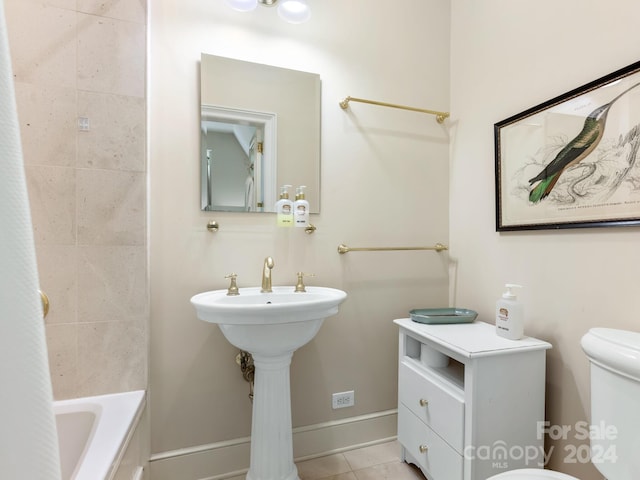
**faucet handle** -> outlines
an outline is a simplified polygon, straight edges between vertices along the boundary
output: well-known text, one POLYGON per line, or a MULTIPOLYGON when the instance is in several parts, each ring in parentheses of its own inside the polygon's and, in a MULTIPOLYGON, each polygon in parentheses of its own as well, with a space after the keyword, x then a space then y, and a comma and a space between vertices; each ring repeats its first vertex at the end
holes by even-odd
POLYGON ((302 272, 297 272, 297 284, 296 284, 294 292, 306 292, 306 290, 303 279, 305 275, 306 276, 312 277, 316 275, 308 273, 302 272))
POLYGON ((236 280, 237 279, 237 275, 236 273, 232 273, 230 274, 225 276, 226 279, 231 279, 230 284, 228 288, 227 296, 234 296, 239 295, 239 291, 236 280))

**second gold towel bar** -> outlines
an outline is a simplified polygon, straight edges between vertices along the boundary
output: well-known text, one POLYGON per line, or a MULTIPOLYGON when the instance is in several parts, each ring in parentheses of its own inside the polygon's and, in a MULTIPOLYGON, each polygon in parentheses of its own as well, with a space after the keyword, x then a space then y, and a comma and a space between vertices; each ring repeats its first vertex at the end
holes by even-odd
POLYGON ((438 252, 445 250, 448 250, 448 247, 440 243, 437 243, 433 246, 404 247, 349 247, 343 244, 340 244, 337 249, 339 254, 344 254, 353 251, 395 251, 418 250, 434 250, 438 252))
POLYGON ((445 112, 432 110, 413 107, 365 99, 348 96, 339 103, 341 108, 346 110, 350 101, 370 104, 374 105, 413 111, 435 115, 437 123, 443 123, 445 119, 450 116, 450 112, 445 112))

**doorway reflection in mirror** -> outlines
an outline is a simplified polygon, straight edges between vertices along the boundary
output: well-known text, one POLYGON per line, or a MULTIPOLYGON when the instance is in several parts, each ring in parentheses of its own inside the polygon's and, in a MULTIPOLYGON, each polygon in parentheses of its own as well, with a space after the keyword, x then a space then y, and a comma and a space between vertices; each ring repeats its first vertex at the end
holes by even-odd
POLYGON ((276 114, 235 110, 222 107, 203 105, 201 113, 201 141, 202 163, 201 208, 206 211, 230 211, 263 212, 273 208, 274 187, 276 180, 275 154, 276 130, 276 114))

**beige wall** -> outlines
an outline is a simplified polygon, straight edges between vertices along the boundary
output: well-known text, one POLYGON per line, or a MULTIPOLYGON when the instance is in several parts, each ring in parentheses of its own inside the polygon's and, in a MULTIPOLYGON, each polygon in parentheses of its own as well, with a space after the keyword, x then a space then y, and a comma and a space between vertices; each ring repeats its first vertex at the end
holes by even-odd
POLYGON ((151 3, 150 27, 151 311, 151 402, 153 451, 157 455, 177 449, 202 446, 249 435, 251 414, 247 387, 234 360, 237 350, 225 340, 217 327, 198 320, 188 299, 197 292, 226 287, 225 275, 236 271, 240 286, 259 285, 262 262, 267 255, 275 257, 274 285, 293 284, 297 270, 316 274, 308 283, 345 289, 349 296, 338 315, 328 319, 315 339, 294 354, 292 369, 292 406, 294 427, 396 408, 397 330, 391 320, 406 316, 411 308, 445 305, 447 301, 447 255, 433 252, 355 253, 339 256, 335 248, 343 242, 352 246, 419 245, 448 242, 448 132, 432 116, 358 104, 345 113, 337 103, 348 95, 429 108, 448 110, 449 86, 449 4, 434 0, 404 0, 400 9, 395 2, 377 2, 374 9, 368 0, 327 0, 312 2, 313 19, 298 27, 281 22, 273 9, 261 8, 245 15, 231 10, 223 2, 158 0, 151 3), (322 80, 322 146, 321 213, 310 217, 319 230, 309 236, 300 229, 277 229, 274 214, 203 213, 199 209, 199 61, 201 52, 318 73, 322 80), (332 411, 331 393, 355 389, 356 407, 332 411), (204 227, 211 218, 220 223, 220 232, 211 235, 204 227))
MULTIPOLYGON (((492 319, 495 302, 505 282, 516 282, 525 285, 522 296, 527 312, 526 333, 550 341, 554 347, 548 354, 547 417, 552 424, 575 426, 576 421, 588 419, 590 404, 588 364, 579 344, 580 338, 590 327, 605 326, 638 330, 638 277, 635 266, 640 264, 639 228, 618 228, 502 233, 495 233, 493 124, 508 117, 638 60, 640 3, 623 0, 597 2, 544 0, 535 2, 452 0, 451 103, 451 163, 450 222, 451 256, 457 260, 457 275, 450 278, 457 293, 455 300, 458 304, 473 307, 486 319, 492 319)), ((586 480, 598 480, 603 477, 590 465, 564 463, 568 452, 564 443, 554 442, 547 445, 548 450, 554 446, 551 467, 586 480)), ((579 444, 571 432, 568 441, 579 444)))
POLYGON ((46 328, 54 395, 58 399, 145 388, 147 381, 147 330, 148 316, 147 283, 145 110, 146 0, 127 1, 67 0, 5 0, 19 117, 33 221, 41 287, 50 297, 51 309, 46 321, 46 328), (78 132, 78 117, 89 117, 90 132, 78 132))

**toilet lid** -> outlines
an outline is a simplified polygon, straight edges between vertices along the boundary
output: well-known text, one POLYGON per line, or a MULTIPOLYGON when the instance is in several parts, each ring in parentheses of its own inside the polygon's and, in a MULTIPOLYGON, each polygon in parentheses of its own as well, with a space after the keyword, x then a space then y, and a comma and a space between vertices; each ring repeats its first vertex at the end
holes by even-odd
POLYGON ((502 473, 488 478, 487 480, 580 480, 575 477, 565 474, 549 470, 537 469, 522 469, 518 470, 514 470, 502 473))
POLYGON ((581 341, 582 348, 591 361, 602 367, 613 371, 627 377, 640 381, 640 333, 628 331, 606 328, 591 328, 583 337, 581 341))

